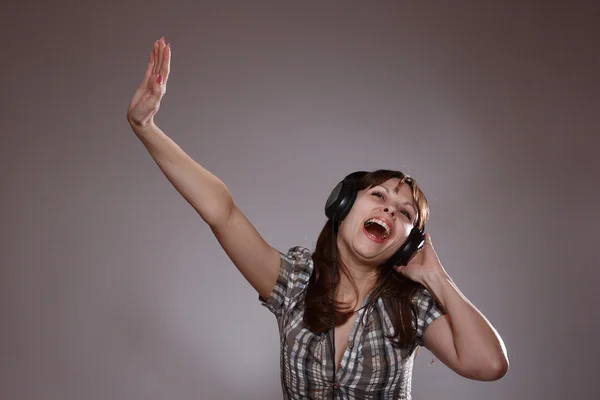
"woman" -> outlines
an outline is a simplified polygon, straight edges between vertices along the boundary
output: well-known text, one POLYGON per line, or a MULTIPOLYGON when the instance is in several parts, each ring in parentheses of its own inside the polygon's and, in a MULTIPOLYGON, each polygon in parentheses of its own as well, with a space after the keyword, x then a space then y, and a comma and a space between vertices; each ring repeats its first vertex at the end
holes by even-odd
POLYGON ((164 37, 154 43, 144 77, 129 105, 127 117, 131 127, 165 175, 208 225, 229 257, 246 279, 256 290, 263 305, 275 314, 280 329, 282 386, 285 398, 409 398, 413 360, 418 346, 423 345, 452 370, 466 378, 485 381, 500 379, 507 372, 509 363, 502 340, 485 318, 459 291, 440 263, 428 234, 420 236, 428 215, 428 207, 425 197, 414 180, 400 172, 383 170, 354 174, 343 180, 328 200, 326 212, 329 218, 319 237, 314 253, 303 247, 293 247, 284 255, 265 241, 237 207, 224 183, 193 160, 154 124, 154 118, 166 89, 170 68, 171 50, 164 37))

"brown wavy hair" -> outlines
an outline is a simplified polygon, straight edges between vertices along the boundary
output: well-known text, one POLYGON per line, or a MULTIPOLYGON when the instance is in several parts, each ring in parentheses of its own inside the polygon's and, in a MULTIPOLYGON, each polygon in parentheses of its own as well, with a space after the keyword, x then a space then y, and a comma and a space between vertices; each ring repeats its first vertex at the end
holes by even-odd
MULTIPOLYGON (((315 269, 309 280, 306 292, 304 322, 308 329, 315 333, 324 333, 332 327, 332 296, 331 289, 333 280, 332 227, 331 222, 327 221, 320 233, 312 257, 315 269)), ((406 278, 393 268, 380 265, 378 269, 378 279, 374 286, 375 290, 368 303, 367 310, 376 301, 378 297, 382 299, 394 327, 395 335, 389 337, 393 343, 399 346, 406 345, 414 341, 414 333, 410 316, 410 311, 412 296, 421 285, 406 278)), ((366 174, 356 181, 358 190, 366 189, 382 184, 390 179, 395 178, 399 179, 401 183, 406 183, 411 189, 417 211, 415 227, 423 228, 429 215, 429 209, 427 201, 423 193, 413 178, 399 171, 379 169, 366 174)), ((358 298, 358 287, 340 258, 336 240, 335 248, 336 254, 336 261, 335 294, 339 287, 340 277, 343 273, 351 282, 358 298)), ((343 325, 354 313, 353 309, 336 301, 335 308, 335 326, 343 325)))

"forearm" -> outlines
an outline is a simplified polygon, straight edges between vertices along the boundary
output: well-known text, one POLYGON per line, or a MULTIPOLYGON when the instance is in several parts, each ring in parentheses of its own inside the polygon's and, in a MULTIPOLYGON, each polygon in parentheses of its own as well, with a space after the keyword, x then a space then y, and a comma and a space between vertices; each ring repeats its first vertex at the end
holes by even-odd
POLYGON ((143 144, 162 172, 175 188, 198 213, 204 221, 211 226, 215 226, 229 216, 233 207, 233 201, 229 191, 225 184, 213 174, 197 163, 188 155, 170 138, 152 122, 142 126, 131 125, 133 131, 143 144))
POLYGON ((460 291, 446 273, 438 273, 426 277, 423 284, 437 300, 448 314, 451 322, 452 335, 457 358, 463 367, 473 370, 481 369, 482 367, 502 370, 507 368, 508 364, 505 348, 501 338, 493 327, 482 314, 460 291))

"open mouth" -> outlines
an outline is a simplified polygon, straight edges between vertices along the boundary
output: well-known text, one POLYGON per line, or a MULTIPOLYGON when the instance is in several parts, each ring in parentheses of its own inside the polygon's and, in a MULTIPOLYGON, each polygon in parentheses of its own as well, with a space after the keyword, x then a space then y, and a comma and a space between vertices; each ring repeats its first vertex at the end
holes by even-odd
POLYGON ((391 227, 385 220, 378 218, 369 218, 364 224, 363 229, 369 238, 379 243, 383 242, 390 237, 392 231, 391 227))

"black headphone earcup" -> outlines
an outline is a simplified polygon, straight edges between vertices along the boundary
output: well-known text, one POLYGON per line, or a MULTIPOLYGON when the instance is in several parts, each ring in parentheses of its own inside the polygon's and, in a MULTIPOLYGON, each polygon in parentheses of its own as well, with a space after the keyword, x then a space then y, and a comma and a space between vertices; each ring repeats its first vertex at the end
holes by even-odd
POLYGON ((349 212, 356 198, 356 186, 353 180, 345 179, 337 184, 328 198, 325 207, 325 213, 328 219, 334 219, 339 222, 345 218, 349 212))
POLYGON ((393 267, 407 264, 417 251, 423 247, 425 240, 424 229, 419 229, 415 227, 411 231, 405 242, 394 254, 386 263, 386 267, 393 267))
POLYGON ((326 202, 325 209, 325 213, 328 219, 334 218, 337 223, 341 221, 348 215, 357 196, 357 180, 368 173, 365 171, 356 171, 346 176, 342 181, 338 183, 329 196, 326 202))

